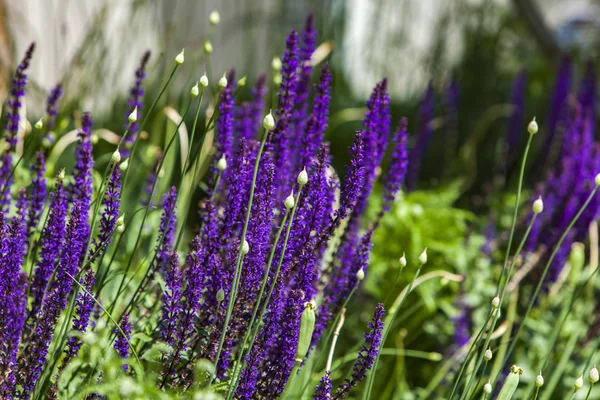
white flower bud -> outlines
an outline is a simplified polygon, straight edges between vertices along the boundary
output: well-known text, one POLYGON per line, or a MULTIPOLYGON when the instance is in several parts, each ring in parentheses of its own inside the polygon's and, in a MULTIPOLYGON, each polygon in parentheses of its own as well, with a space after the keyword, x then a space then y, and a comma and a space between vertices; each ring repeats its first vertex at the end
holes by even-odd
POLYGON ((493 309, 497 309, 500 305, 500 298, 497 296, 492 299, 492 305, 493 309))
POLYGON ((581 376, 578 378, 577 378, 574 384, 575 391, 576 390, 578 390, 582 388, 583 386, 583 377, 581 376))
POLYGON ((41 118, 35 123, 35 127, 37 130, 41 130, 43 127, 43 119, 41 118))
POLYGON ((91 140, 90 138, 92 144, 94 145, 98 143, 99 141, 99 136, 95 133, 94 132, 91 136, 91 140))
POLYGON ((64 168, 60 170, 58 175, 58 179, 61 181, 63 181, 65 177, 65 170, 64 168))
POLYGON ((136 106, 133 111, 129 114, 128 119, 129 122, 132 123, 136 122, 138 118, 138 113, 137 106, 136 106))
POLYGON ((184 49, 182 49, 182 51, 176 56, 175 61, 176 64, 179 65, 183 64, 185 59, 184 56, 184 49))
POLYGON ((116 164, 117 162, 118 164, 121 160, 121 155, 118 149, 114 151, 111 157, 111 161, 116 164))
POLYGON ((280 71, 282 67, 282 63, 280 58, 278 57, 274 57, 271 64, 273 71, 280 71))
POLYGON ((278 73, 273 76, 273 84, 277 86, 280 86, 282 82, 282 75, 278 73))
POLYGON ((402 253, 404 254, 400 257, 399 262, 401 267, 405 267, 407 265, 407 261, 405 255, 405 253, 402 253))
POLYGON ((244 87, 246 85, 247 81, 247 77, 245 76, 241 78, 237 81, 237 86, 240 87, 244 87))
POLYGON ((421 254, 420 253, 419 260, 421 264, 425 264, 427 261, 427 248, 425 248, 421 254))
POLYGON ((297 178, 297 182, 301 185, 305 185, 308 181, 308 174, 307 176, 306 168, 304 168, 299 174, 297 178))
POLYGON ((293 190, 290 195, 285 199, 284 204, 287 209, 290 209, 294 207, 295 202, 293 194, 293 190))
POLYGON ((485 384, 483 388, 483 391, 485 395, 488 395, 492 393, 492 386, 489 382, 485 384))
POLYGON ((219 289, 216 295, 216 298, 218 302, 222 302, 223 301, 225 296, 224 291, 222 288, 220 289, 219 289))
POLYGON ((493 355, 493 354, 490 348, 488 348, 484 353, 484 358, 486 361, 490 361, 492 359, 493 355))
POLYGON ((596 175, 595 178, 595 184, 596 186, 600 186, 600 173, 596 175))
POLYGON ((122 215, 117 218, 116 224, 118 227, 124 225, 124 223, 125 215, 122 215))
POLYGON ((126 159, 125 161, 120 164, 120 169, 122 172, 126 171, 128 167, 129 159, 126 159))
POLYGON ((536 376, 535 383, 536 387, 542 387, 544 384, 544 379, 540 371, 540 374, 536 376))
POLYGON ((193 97, 197 97, 199 94, 199 84, 198 82, 191 88, 190 93, 190 95, 193 97))
POLYGON ((600 379, 600 375, 598 370, 595 366, 590 370, 588 380, 593 384, 597 383, 600 379))
POLYGON ((364 279, 365 275, 365 273, 363 269, 362 268, 358 270, 356 274, 356 278, 358 281, 362 281, 364 279))
POLYGON ((535 214, 538 214, 542 212, 543 210, 543 201, 541 197, 541 196, 535 200, 533 204, 532 209, 535 214))
POLYGON ((201 87, 205 88, 207 87, 209 83, 208 78, 205 72, 201 77, 199 81, 200 86, 203 86, 201 87))
POLYGON ((273 116, 271 112, 268 112, 270 113, 266 115, 263 120, 263 127, 267 130, 272 130, 275 126, 275 122, 273 116))
POLYGON ((529 134, 533 135, 537 133, 538 131, 538 125, 534 117, 530 123, 528 125, 527 129, 529 133, 529 134))
POLYGON ((117 232, 122 233, 123 233, 125 229, 125 225, 124 224, 116 227, 117 231, 117 232))
POLYGON ((209 21, 211 25, 218 25, 220 21, 220 16, 219 12, 215 10, 216 11, 212 11, 209 16, 209 21))
POLYGON ((206 54, 212 54, 213 51, 213 47, 211 42, 207 40, 204 43, 204 50, 206 54))
POLYGON ((249 252, 249 242, 248 244, 247 240, 244 240, 241 247, 242 254, 245 255, 249 252))
POLYGON ((218 160, 217 165, 217 169, 222 172, 223 171, 227 168, 227 163, 225 155, 224 155, 218 160))
POLYGON ((225 72, 218 82, 219 87, 223 89, 227 87, 228 83, 226 75, 226 73, 225 72))

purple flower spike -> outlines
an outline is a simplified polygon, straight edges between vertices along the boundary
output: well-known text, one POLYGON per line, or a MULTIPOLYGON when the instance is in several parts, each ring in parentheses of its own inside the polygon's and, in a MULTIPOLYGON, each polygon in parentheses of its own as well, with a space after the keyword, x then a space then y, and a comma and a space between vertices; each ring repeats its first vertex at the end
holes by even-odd
POLYGON ((114 230, 116 226, 119 215, 121 184, 119 163, 115 163, 109 178, 103 200, 104 209, 101 215, 99 224, 100 228, 98 236, 92 240, 92 244, 89 250, 89 255, 88 262, 92 263, 100 254, 110 244, 114 230))
POLYGON ((330 400, 331 398, 332 383, 331 378, 331 372, 327 370, 317 386, 314 393, 313 400, 330 400))
POLYGON ((159 272, 163 272, 167 268, 169 255, 171 249, 173 245, 175 232, 177 227, 177 214, 176 210, 177 190, 175 186, 173 186, 168 194, 164 195, 162 204, 163 210, 161 217, 158 236, 157 240, 159 245, 157 259, 157 268, 159 272))
MULTIPOLYGON (((84 112, 82 119, 82 129, 78 132, 79 143, 75 150, 75 168, 73 173, 74 177, 74 183, 70 186, 71 202, 76 201, 80 203, 84 219, 87 224, 93 191, 93 183, 92 174, 94 161, 92 152, 91 133, 92 122, 89 112, 84 112)), ((89 226, 83 228, 82 232, 87 240, 89 236, 89 226)))
MULTIPOLYGON (((86 331, 89 323, 92 310, 95 303, 91 295, 81 290, 80 290, 77 296, 76 303, 75 315, 72 328, 74 331, 82 333, 86 331)), ((66 344, 65 353, 65 358, 63 359, 61 368, 64 368, 69 363, 72 358, 76 357, 83 343, 81 339, 74 336, 70 336, 66 344)), ((95 282, 93 269, 89 268, 80 282, 83 287, 90 293, 95 282)))
MULTIPOLYGON (((146 67, 150 57, 151 53, 148 49, 143 55, 138 68, 135 72, 135 81, 133 86, 130 91, 130 95, 126 118, 133 112, 137 106, 137 119, 140 120, 142 114, 144 93, 145 94, 142 84, 146 76, 146 67)), ((135 140, 140 128, 138 122, 136 121, 129 126, 129 132, 123 141, 123 145, 121 152, 123 159, 129 157, 131 148, 135 140)))
POLYGON ((564 57, 559 66, 556 77, 551 101, 547 115, 546 126, 546 133, 543 147, 546 151, 550 151, 555 134, 559 124, 567 118, 568 108, 568 97, 571 85, 572 66, 571 61, 568 57, 564 57))
POLYGON ((403 182, 407 172, 408 164, 407 135, 407 122, 406 118, 402 118, 398 128, 393 138, 393 143, 395 143, 395 147, 392 153, 390 164, 383 183, 384 187, 384 211, 389 211, 396 195, 400 188, 403 182))
POLYGON ((163 294, 164 301, 162 322, 160 327, 161 339, 170 345, 173 345, 175 339, 174 335, 176 330, 177 320, 181 307, 180 303, 181 297, 181 291, 182 285, 178 253, 175 251, 170 251, 167 256, 167 267, 165 275, 165 281, 167 289, 163 294))
POLYGON ((311 166, 313 159, 322 143, 327 124, 329 109, 331 86, 331 72, 327 62, 323 67, 321 72, 320 81, 317 87, 313 105, 313 110, 308 120, 305 133, 303 137, 303 143, 301 148, 302 158, 300 168, 306 167, 307 168, 311 166))
MULTIPOLYGON (((120 323, 121 330, 115 328, 115 333, 117 334, 117 338, 114 344, 114 348, 122 359, 128 359, 130 354, 130 349, 128 341, 130 340, 132 329, 129 318, 129 314, 125 313, 122 317, 120 323), (125 336, 122 336, 124 332, 125 336)), ((128 371, 128 364, 123 365, 123 370, 128 371)))
POLYGON ((333 397, 335 399, 341 399, 353 388, 364 379, 365 375, 371 368, 379 352, 384 324, 383 319, 385 315, 385 310, 382 303, 379 303, 376 308, 372 319, 368 325, 368 332, 365 333, 365 342, 360 351, 358 358, 353 367, 353 371, 351 377, 345 380, 345 383, 340 386, 333 397))
POLYGON ((227 161, 231 160, 233 155, 233 142, 234 120, 235 99, 234 92, 236 84, 235 81, 235 71, 231 70, 228 74, 227 80, 228 84, 222 91, 219 107, 219 116, 216 123, 217 141, 217 155, 214 160, 217 160, 224 155, 227 161))
POLYGON ((416 189, 418 182, 422 158, 430 142, 432 131, 430 122, 433 117, 434 105, 434 92, 433 87, 430 82, 422 98, 419 113, 419 131, 417 136, 415 145, 411 152, 409 163, 406 186, 408 191, 412 191, 416 189))
POLYGON ((54 192, 50 196, 50 211, 47 223, 41 237, 41 245, 40 256, 35 269, 31 292, 33 300, 30 313, 32 320, 31 326, 33 326, 37 318, 37 314, 41 307, 49 280, 54 271, 56 260, 62 249, 62 240, 64 236, 67 211, 67 201, 62 179, 59 176, 56 181, 56 187, 54 192))
POLYGON ((251 101, 242 103, 236 114, 237 121, 236 122, 236 131, 238 143, 243 139, 244 141, 255 140, 259 131, 262 127, 261 123, 264 111, 264 97, 266 93, 265 79, 265 75, 260 75, 257 80, 255 85, 251 91, 251 101))
POLYGON ((30 205, 27 220, 27 228, 26 230, 28 239, 35 230, 43 210, 47 194, 46 185, 46 179, 44 178, 45 168, 45 158, 43 152, 37 152, 36 161, 30 168, 34 175, 31 186, 30 205))
POLYGON ((336 219, 343 220, 352 211, 361 192, 363 190, 365 171, 364 159, 365 159, 364 137, 365 135, 363 131, 358 131, 355 135, 353 144, 350 150, 350 156, 351 158, 350 165, 347 170, 347 175, 340 197, 340 205, 336 213, 336 219))
POLYGON ((56 120, 58 113, 58 104, 61 97, 63 93, 62 86, 59 82, 49 93, 47 100, 46 111, 47 120, 46 124, 48 131, 44 136, 42 140, 43 145, 48 147, 53 144, 54 138, 53 131, 56 126, 56 120))

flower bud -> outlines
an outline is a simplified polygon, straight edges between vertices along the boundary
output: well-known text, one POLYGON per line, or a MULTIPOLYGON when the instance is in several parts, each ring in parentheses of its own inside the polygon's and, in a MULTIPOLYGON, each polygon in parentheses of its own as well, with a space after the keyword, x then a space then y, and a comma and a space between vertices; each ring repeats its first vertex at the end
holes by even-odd
POLYGON ((138 118, 138 113, 137 106, 136 106, 133 111, 129 114, 128 119, 129 122, 132 123, 136 122, 138 118))
POLYGON ((536 376, 535 383, 536 387, 542 387, 544 384, 544 379, 540 371, 540 374, 536 376))
POLYGON ((93 145, 97 144, 99 141, 99 136, 95 133, 94 132, 91 136, 90 140, 93 145))
POLYGON ((111 161, 116 164, 117 162, 118 164, 121 160, 121 155, 118 149, 116 149, 113 153, 111 157, 111 161))
POLYGON ((220 20, 220 16, 219 12, 215 10, 216 11, 212 11, 209 16, 209 20, 210 24, 214 26, 219 24, 220 20))
POLYGON ((227 163, 225 155, 224 155, 218 160, 217 165, 217 169, 222 172, 223 171, 227 168, 227 163))
POLYGON ((218 82, 219 87, 223 89, 227 87, 228 83, 226 75, 226 73, 225 72, 218 82))
POLYGON ((124 214, 120 216, 119 216, 116 221, 116 225, 119 227, 123 225, 124 225, 125 214, 124 216, 124 214))
POLYGON ((284 204, 287 209, 290 209, 294 207, 295 202, 293 194, 293 189, 291 193, 286 199, 285 198, 284 204))
POLYGON ((420 253, 419 260, 421 264, 425 264, 427 261, 427 248, 425 248, 421 254, 420 253))
POLYGON ((63 167, 59 172, 57 177, 59 181, 64 181, 65 175, 65 170, 63 167))
POLYGON ((357 281, 362 281, 364 279, 365 275, 365 273, 363 269, 362 268, 357 271, 356 276, 357 281))
POLYGON ((199 84, 198 82, 191 88, 190 93, 190 95, 194 98, 198 96, 199 94, 199 84))
POLYGON ((207 40, 204 43, 204 52, 207 54, 212 54, 213 50, 213 47, 211 42, 207 40))
POLYGON ((308 181, 308 174, 307 176, 306 168, 304 168, 299 174, 297 178, 297 182, 301 185, 305 185, 308 181))
POLYGON ((124 224, 122 225, 117 226, 117 232, 122 233, 123 233, 125 229, 125 225, 124 224))
POLYGON ((598 370, 595 366, 590 370, 588 380, 593 384, 597 383, 600 379, 600 375, 598 370))
POLYGON ((489 382, 485 384, 483 388, 483 391, 485 395, 488 395, 492 393, 492 386, 489 382))
POLYGON ((43 127, 43 119, 41 118, 35 123, 35 127, 37 130, 41 130, 43 127))
POLYGON ((578 378, 577 378, 574 384, 574 389, 577 390, 581 389, 583 386, 583 377, 581 376, 578 378))
POLYGON ((543 202, 541 197, 540 195, 533 203, 533 204, 532 208, 534 213, 537 214, 541 213, 543 210, 543 202))
POLYGON ((222 288, 220 289, 219 289, 216 295, 216 298, 218 302, 222 302, 223 301, 225 296, 224 291, 222 288))
POLYGON ((313 302, 306 302, 304 306, 304 310, 301 316, 300 326, 296 356, 297 361, 301 362, 306 355, 310 347, 312 340, 313 333, 315 325, 315 314, 316 308, 313 302))
POLYGON ((276 86, 280 86, 282 82, 282 75, 278 73, 273 76, 273 84, 276 86))
POLYGON ((493 355, 493 354, 490 348, 488 348, 484 353, 484 358, 486 361, 490 361, 492 359, 493 355))
POLYGON ((492 305, 493 309, 497 309, 500 305, 500 298, 497 296, 492 299, 492 305))
POLYGON ((122 172, 126 171, 128 167, 129 159, 126 159, 125 161, 120 164, 120 169, 122 172))
POLYGON ((241 251, 243 255, 246 255, 249 251, 249 244, 245 238, 241 246, 241 251))
POLYGON ((247 81, 247 77, 245 76, 241 78, 237 81, 237 86, 240 87, 244 87, 246 85, 247 81))
POLYGON ((200 86, 203 86, 201 87, 205 88, 207 87, 209 83, 208 78, 205 72, 201 77, 199 81, 200 86))
POLYGON ((282 63, 280 58, 278 57, 274 57, 271 64, 273 71, 280 71, 282 67, 282 63))
POLYGON ((182 51, 176 56, 175 61, 176 64, 179 65, 183 64, 185 59, 184 56, 184 49, 182 49, 182 51))
POLYGON ((533 135, 537 133, 538 131, 538 125, 534 117, 530 123, 529 123, 527 128, 530 135, 533 135))
POLYGON ((405 255, 405 253, 402 253, 404 254, 400 257, 399 262, 401 267, 405 267, 407 265, 407 261, 405 255))
POLYGON ((275 122, 273 116, 271 112, 268 112, 270 113, 266 115, 263 120, 263 127, 267 130, 272 130, 275 126, 275 122))
POLYGON ((600 173, 596 175, 595 178, 595 184, 596 186, 600 186, 600 173))

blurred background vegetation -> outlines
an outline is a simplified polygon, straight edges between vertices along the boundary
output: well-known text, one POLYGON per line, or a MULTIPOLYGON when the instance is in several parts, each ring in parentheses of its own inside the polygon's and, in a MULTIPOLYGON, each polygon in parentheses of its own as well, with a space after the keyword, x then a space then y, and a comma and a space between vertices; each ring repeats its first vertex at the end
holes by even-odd
MULTIPOLYGON (((334 77, 331 116, 326 138, 332 143, 333 165, 342 179, 352 133, 361 126, 367 96, 377 80, 388 77, 394 122, 407 115, 411 134, 428 124, 434 133, 422 161, 417 191, 403 194, 376 233, 371 264, 365 285, 350 304, 338 351, 344 355, 357 347, 375 302, 385 300, 388 307, 413 276, 413 269, 398 277, 400 256, 405 251, 411 268, 423 247, 429 246, 428 277, 410 298, 385 348, 416 350, 424 353, 397 352, 382 358, 378 381, 388 383, 377 388, 377 398, 434 398, 432 391, 453 383, 444 373, 460 365, 460 357, 454 359, 461 328, 469 335, 481 326, 489 299, 494 295, 499 260, 497 244, 505 239, 514 197, 515 165, 523 148, 504 161, 503 147, 513 109, 510 104, 513 81, 522 70, 526 76, 523 130, 528 119, 536 115, 543 131, 557 67, 566 55, 574 64, 574 82, 580 82, 586 60, 597 58, 600 41, 600 2, 592 0, 293 0, 222 0, 0 0, 0 96, 5 97, 12 71, 28 42, 36 41, 38 48, 31 70, 26 108, 27 120, 34 121, 42 115, 47 93, 57 82, 62 82, 66 93, 60 111, 58 131, 64 133, 78 126, 80 111, 91 110, 96 126, 121 134, 125 120, 126 100, 136 66, 146 48, 152 51, 147 84, 147 102, 156 96, 176 53, 185 47, 186 61, 148 129, 148 154, 160 147, 174 134, 174 122, 191 85, 206 69, 213 85, 227 68, 235 67, 239 77, 246 76, 249 84, 238 92, 238 101, 249 97, 249 88, 261 72, 271 77, 271 59, 283 52, 285 35, 292 28, 301 29, 307 14, 314 13, 319 34, 320 56, 330 62, 334 77), (419 104, 429 84, 434 92, 434 111, 432 120, 419 121, 419 104), (213 49, 209 65, 201 61, 205 40, 210 35, 213 49), (222 22, 212 32, 207 17, 212 10, 219 10, 222 22), (459 90, 454 112, 448 104, 451 84, 459 90)), ((515 354, 522 367, 545 347, 543 334, 552 327, 542 316, 527 337, 534 345, 515 354)), ((535 142, 525 184, 527 201, 535 183, 542 179, 546 156, 540 139, 535 142)), ((109 135, 101 135, 95 148, 99 171, 114 147, 109 135)), ((69 152, 54 154, 61 164, 71 164, 69 152)), ((526 370, 523 380, 530 383, 538 371, 526 370)), ((568 347, 571 330, 560 336, 568 347)), ((345 374, 351 366, 350 362, 335 373, 345 374)), ((195 220, 188 221, 190 235, 195 231, 195 220)), ((150 169, 152 161, 132 168, 150 169)), ((166 178, 160 191, 164 192, 169 182, 166 178)), ((541 314, 555 310, 549 305, 541 314)), ((203 115, 211 116, 210 106, 203 115)))

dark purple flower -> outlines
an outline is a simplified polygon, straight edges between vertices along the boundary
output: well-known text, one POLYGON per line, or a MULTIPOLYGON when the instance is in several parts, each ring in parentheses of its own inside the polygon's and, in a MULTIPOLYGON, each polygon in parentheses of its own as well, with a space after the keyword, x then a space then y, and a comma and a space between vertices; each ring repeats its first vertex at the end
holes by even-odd
POLYGON ((399 190, 405 178, 408 166, 407 135, 406 130, 407 124, 406 118, 402 118, 398 128, 392 140, 395 145, 395 147, 392 153, 389 167, 383 182, 384 190, 384 211, 389 211, 397 193, 399 190))
POLYGON ((56 126, 56 120, 58 113, 58 105, 60 98, 63 94, 62 87, 61 83, 58 83, 50 92, 47 99, 46 111, 47 121, 46 120, 47 132, 41 140, 45 147, 49 147, 53 143, 54 139, 54 135, 53 131, 56 126))
POLYGON ((470 338, 470 332, 472 325, 472 321, 471 316, 472 312, 471 308, 467 306, 464 296, 455 301, 459 312, 454 318, 453 316, 454 330, 453 339, 455 347, 459 349, 468 343, 470 338))
POLYGON ((419 130, 416 138, 416 142, 414 147, 411 151, 409 162, 406 187, 407 185, 407 190, 411 191, 416 189, 419 178, 421 163, 424 153, 429 144, 431 138, 432 130, 430 122, 433 117, 434 105, 434 92, 433 87, 430 82, 422 98, 419 113, 419 130))
POLYGON ((179 261, 179 257, 176 251, 170 251, 167 255, 167 266, 165 276, 166 289, 163 294, 163 314, 160 329, 161 339, 167 343, 173 345, 175 338, 174 336, 177 324, 177 318, 180 313, 181 307, 181 291, 182 285, 179 261))
POLYGON ((547 151, 550 151, 555 134, 560 123, 565 121, 567 117, 568 107, 568 99, 571 83, 572 64, 569 58, 567 57, 562 59, 557 72, 553 91, 545 125, 546 127, 546 131, 543 148, 547 151))
POLYGON ((357 131, 354 137, 353 143, 350 149, 350 164, 347 168, 347 174, 340 196, 340 203, 339 207, 336 211, 336 217, 342 220, 352 211, 360 194, 363 189, 365 172, 365 167, 364 163, 365 157, 364 131, 357 131))
POLYGON ((17 378, 17 384, 23 388, 23 397, 29 397, 41 373, 47 357, 50 343, 53 337, 56 324, 62 312, 66 307, 68 298, 73 288, 73 279, 77 274, 81 259, 84 254, 87 240, 88 225, 80 202, 75 200, 66 232, 64 236, 64 241, 55 279, 51 284, 43 304, 34 333, 19 359, 19 374, 17 378))
POLYGON ((235 132, 238 143, 241 138, 247 141, 256 139, 257 134, 262 127, 261 121, 264 115, 264 97, 266 93, 265 79, 265 75, 260 75, 257 79, 255 86, 251 89, 251 100, 248 102, 243 102, 236 112, 236 127, 235 132))
POLYGON ((27 228, 26 230, 28 238, 34 233, 43 210, 47 194, 45 174, 45 158, 42 152, 38 152, 36 158, 36 162, 31 166, 31 170, 34 176, 32 180, 30 198, 30 205, 27 220, 27 228))
POLYGON ((158 238, 157 263, 158 271, 162 272, 167 268, 168 262, 169 254, 173 246, 175 232, 177 227, 177 214, 176 210, 177 194, 177 188, 172 186, 169 193, 164 195, 162 205, 163 211, 161 215, 158 238))
MULTIPOLYGON (((139 121, 141 117, 143 108, 144 89, 142 85, 146 75, 146 66, 150 57, 151 53, 148 49, 142 57, 139 67, 135 70, 135 81, 133 86, 130 91, 130 96, 128 104, 126 119, 137 108, 137 120, 139 121)), ((121 152, 123 159, 129 157, 131 148, 139 131, 139 124, 137 121, 130 124, 129 128, 129 132, 123 141, 123 146, 121 152)))
POLYGON ((38 312, 42 304, 49 280, 54 271, 57 258, 61 251, 62 247, 62 240, 64 236, 67 211, 67 201, 63 185, 63 180, 58 176, 56 182, 55 187, 55 191, 51 193, 48 221, 41 236, 40 253, 39 259, 36 265, 31 290, 32 302, 30 315, 32 319, 32 325, 36 321, 38 312))
POLYGON ((114 230, 116 226, 119 215, 121 183, 119 163, 116 163, 112 168, 111 174, 109 178, 103 200, 103 209, 99 223, 100 227, 98 236, 93 239, 89 252, 88 262, 92 263, 100 254, 110 244, 114 230))
POLYGON ((331 398, 332 383, 331 378, 331 372, 327 370, 321 379, 315 390, 315 392, 313 396, 313 400, 330 400, 331 398))
POLYGON ((217 154, 214 160, 217 160, 223 156, 229 161, 233 158, 234 110, 235 108, 235 100, 234 91, 236 86, 235 77, 235 71, 231 70, 228 74, 227 79, 228 85, 222 90, 219 105, 219 116, 216 123, 216 140, 217 154))
POLYGON ((301 148, 302 156, 300 167, 310 167, 311 163, 323 141, 323 137, 327 126, 330 99, 331 83, 331 75, 328 63, 323 66, 321 73, 320 81, 317 87, 313 104, 313 110, 311 114, 308 118, 301 148))
MULTIPOLYGON (((130 352, 130 347, 128 342, 131 337, 132 329, 128 313, 124 313, 119 324, 121 329, 115 329, 115 333, 117 334, 117 338, 114 344, 114 348, 122 359, 126 359, 129 358, 130 352)), ((123 365, 123 370, 128 371, 128 364, 123 365)))
MULTIPOLYGON (((88 293, 92 291, 94 283, 94 273, 92 269, 88 268, 83 278, 80 280, 80 284, 85 288, 87 292, 80 290, 77 296, 76 302, 75 315, 73 321, 72 329, 77 332, 81 333, 85 332, 90 321, 90 317, 94 304, 93 297, 88 293)), ((68 338, 65 348, 65 357, 63 358, 61 368, 64 368, 69 363, 72 358, 76 357, 83 343, 81 339, 75 336, 72 336, 68 338)))
POLYGON ((382 303, 379 303, 376 308, 372 319, 368 325, 368 330, 365 334, 365 342, 360 351, 357 359, 353 367, 353 371, 350 378, 345 379, 345 382, 337 390, 333 398, 338 399, 344 398, 350 390, 363 380, 366 374, 372 367, 375 359, 378 355, 381 342, 384 325, 383 319, 385 315, 385 310, 382 303))
POLYGON ((584 115, 589 116, 593 131, 594 126, 596 111, 595 113, 596 101, 596 71, 594 62, 591 58, 587 60, 585 70, 584 76, 581 83, 578 100, 584 114, 584 115))
MULTIPOLYGON (((75 150, 75 166, 73 174, 74 178, 74 182, 70 186, 71 202, 76 201, 80 203, 81 211, 84 215, 84 220, 87 221, 91 204, 91 200, 93 193, 93 183, 92 174, 94 161, 92 152, 91 133, 92 121, 89 113, 85 112, 82 118, 82 128, 78 133, 79 143, 75 150)), ((89 230, 89 226, 82 228, 86 241, 90 234, 89 230)))

